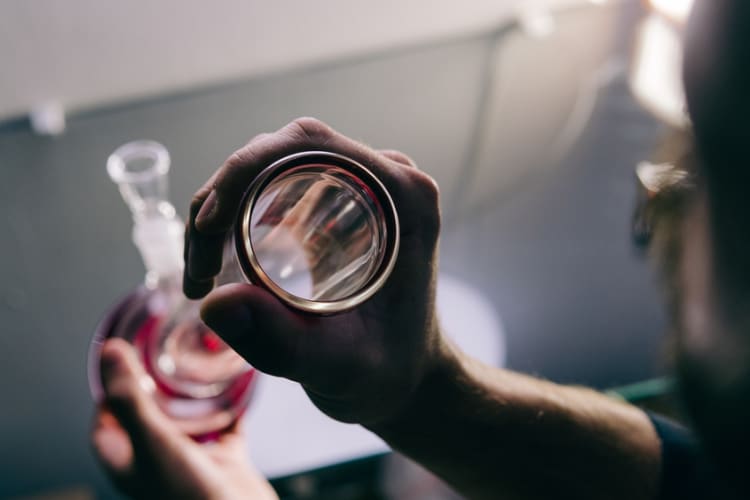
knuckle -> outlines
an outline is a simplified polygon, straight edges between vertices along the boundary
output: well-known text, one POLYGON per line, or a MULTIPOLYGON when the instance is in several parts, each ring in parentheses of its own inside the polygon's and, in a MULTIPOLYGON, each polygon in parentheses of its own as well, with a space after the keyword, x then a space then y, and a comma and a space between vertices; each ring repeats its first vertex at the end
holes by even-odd
POLYGON ((235 195, 240 191, 244 191, 250 180, 248 177, 250 173, 248 166, 254 164, 257 159, 257 153, 254 148, 249 145, 232 153, 225 161, 217 177, 214 187, 220 196, 227 194, 231 195, 235 195))
POLYGON ((411 174, 412 179, 415 190, 420 196, 422 208, 422 215, 420 222, 422 230, 426 237, 431 238, 435 238, 439 233, 441 228, 440 191, 438 184, 432 177, 420 171, 414 170, 411 174))
POLYGON ((327 125, 318 119, 310 117, 301 117, 292 121, 287 127, 295 137, 305 144, 319 146, 326 145, 333 135, 332 129, 327 125))
POLYGON ((251 149, 247 147, 244 147, 233 152, 226 160, 223 165, 221 177, 226 177, 227 173, 230 173, 236 169, 240 168, 251 160, 253 154, 251 149))
POLYGON ((423 226, 423 232, 426 239, 433 240, 437 239, 438 235, 440 234, 442 222, 440 210, 437 209, 425 215, 422 222, 423 226))
POLYGON ((253 144, 257 144, 258 142, 262 142, 266 140, 270 137, 271 137, 271 134, 267 133, 260 133, 251 138, 247 143, 247 145, 253 144))
POLYGON ((139 387, 134 383, 130 381, 112 381, 107 389, 107 403, 114 407, 122 409, 127 408, 131 408, 135 406, 139 395, 139 387))
POLYGON ((427 205, 434 207, 438 207, 440 202, 440 190, 436 181, 429 175, 421 171, 415 170, 409 172, 413 184, 427 205))
POLYGON ((208 194, 201 190, 193 195, 191 199, 189 207, 189 211, 191 215, 191 218, 195 218, 206 199, 208 194))
POLYGON ((440 191, 439 186, 435 180, 431 176, 424 174, 422 184, 422 189, 424 194, 431 202, 435 207, 439 206, 440 202, 440 191))
POLYGON ((411 167, 416 168, 417 166, 413 159, 409 156, 401 151, 395 150, 383 150, 382 152, 385 156, 394 161, 403 165, 411 167))

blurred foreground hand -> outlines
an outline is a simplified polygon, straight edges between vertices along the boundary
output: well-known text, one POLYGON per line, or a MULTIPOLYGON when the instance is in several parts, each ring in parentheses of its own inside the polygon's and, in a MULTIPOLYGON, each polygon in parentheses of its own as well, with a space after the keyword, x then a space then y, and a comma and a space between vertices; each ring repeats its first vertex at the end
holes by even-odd
POLYGON ((249 461, 244 438, 237 424, 223 433, 215 442, 200 445, 181 432, 159 408, 150 393, 154 384, 144 371, 132 347, 121 339, 111 339, 103 346, 101 369, 105 400, 96 413, 91 438, 96 455, 115 484, 124 493, 135 498, 226 499, 249 498, 262 500, 278 498, 268 482, 261 476, 249 461))

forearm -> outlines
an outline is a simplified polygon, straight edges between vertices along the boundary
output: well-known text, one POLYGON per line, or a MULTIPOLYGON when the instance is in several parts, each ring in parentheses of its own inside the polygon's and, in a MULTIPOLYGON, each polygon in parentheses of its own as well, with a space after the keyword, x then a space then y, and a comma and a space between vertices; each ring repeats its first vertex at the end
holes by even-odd
POLYGON ((560 386, 514 373, 485 366, 447 346, 444 361, 427 376, 408 405, 395 419, 370 427, 393 447, 423 464, 470 498, 604 498, 649 499, 655 496, 659 472, 659 442, 649 419, 639 410, 587 389, 560 386))

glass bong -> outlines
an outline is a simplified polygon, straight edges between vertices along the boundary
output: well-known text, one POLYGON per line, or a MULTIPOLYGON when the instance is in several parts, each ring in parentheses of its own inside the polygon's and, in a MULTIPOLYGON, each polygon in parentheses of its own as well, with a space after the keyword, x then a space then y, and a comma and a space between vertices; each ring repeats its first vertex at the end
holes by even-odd
MULTIPOLYGON (((167 198, 170 157, 163 145, 149 141, 136 141, 120 146, 107 160, 107 170, 133 215, 133 242, 140 252, 147 271, 145 281, 111 308, 98 326, 90 347, 88 363, 90 389, 95 399, 100 401, 103 396, 100 377, 100 352, 103 342, 109 338, 123 338, 134 346, 146 371, 153 381, 153 395, 160 407, 183 431, 199 440, 209 439, 218 432, 228 427, 243 413, 250 399, 257 372, 199 319, 199 301, 187 300, 181 290, 183 262, 184 224, 167 198)), ((225 266, 218 280, 224 282, 236 281, 231 266, 225 266)))
MULTIPOLYGON (((381 288, 394 268, 399 246, 399 222, 394 204, 384 185, 363 165, 345 156, 325 151, 305 151, 281 158, 264 169, 248 187, 236 215, 234 228, 225 246, 218 284, 243 281, 265 288, 291 308, 305 314, 327 315, 347 311, 365 302, 381 288)), ((186 433, 199 437, 224 428, 240 415, 249 399, 255 372, 199 320, 197 302, 187 300, 181 293, 183 225, 176 216, 174 207, 166 201, 166 176, 169 166, 168 152, 158 143, 143 141, 124 145, 109 156, 108 171, 134 215, 133 240, 141 252, 147 269, 146 283, 116 305, 98 327, 89 357, 90 379, 94 395, 102 396, 99 378, 99 348, 105 338, 122 337, 134 344, 157 388, 156 397, 163 410, 180 424, 186 433)))

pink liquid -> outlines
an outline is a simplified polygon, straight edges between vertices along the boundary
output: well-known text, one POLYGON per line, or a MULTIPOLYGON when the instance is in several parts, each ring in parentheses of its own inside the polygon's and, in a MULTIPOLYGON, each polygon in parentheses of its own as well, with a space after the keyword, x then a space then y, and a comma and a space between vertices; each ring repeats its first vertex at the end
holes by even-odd
POLYGON ((210 440, 235 422, 246 409, 252 394, 257 372, 248 365, 215 334, 198 319, 195 306, 179 298, 165 299, 162 292, 150 290, 141 285, 113 308, 101 322, 94 336, 89 354, 89 380, 92 393, 97 401, 103 398, 99 369, 101 344, 108 338, 119 337, 129 341, 136 349, 147 372, 154 381, 155 388, 154 397, 161 408, 185 432, 200 441, 210 440))

